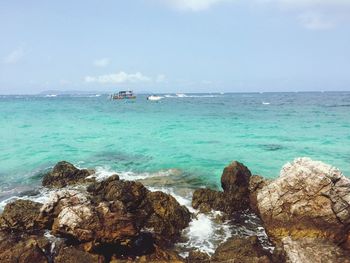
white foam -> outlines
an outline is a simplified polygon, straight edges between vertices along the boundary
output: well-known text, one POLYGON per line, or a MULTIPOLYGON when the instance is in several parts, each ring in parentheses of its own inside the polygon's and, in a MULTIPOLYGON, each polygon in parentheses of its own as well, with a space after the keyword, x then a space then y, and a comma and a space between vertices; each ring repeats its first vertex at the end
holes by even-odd
MULTIPOLYGON (((231 235, 230 225, 229 225, 228 221, 224 222, 216 222, 215 218, 223 213, 217 211, 213 211, 208 214, 199 213, 198 210, 194 209, 191 205, 192 195, 184 197, 178 194, 171 188, 164 188, 148 187, 149 190, 154 191, 161 191, 171 195, 178 201, 180 205, 186 206, 190 212, 197 215, 189 224, 187 228, 182 231, 186 239, 186 241, 182 243, 178 243, 177 246, 184 249, 189 248, 196 249, 208 254, 213 254, 218 245, 222 242, 225 242, 231 235)), ((186 252, 182 254, 186 257, 186 252)))
POLYGON ((174 95, 176 96, 172 95, 166 95, 163 97, 170 98, 209 98, 220 97, 217 95, 208 94, 202 95, 191 95, 181 94, 182 93, 178 94, 174 95))
POLYGON ((152 173, 148 172, 138 173, 131 171, 117 171, 113 170, 108 167, 97 167, 96 170, 95 174, 94 174, 88 177, 93 177, 98 181, 102 181, 115 174, 119 175, 120 178, 126 180, 137 180, 144 179, 152 177, 160 177, 169 176, 177 172, 179 170, 173 169, 162 170, 152 173))

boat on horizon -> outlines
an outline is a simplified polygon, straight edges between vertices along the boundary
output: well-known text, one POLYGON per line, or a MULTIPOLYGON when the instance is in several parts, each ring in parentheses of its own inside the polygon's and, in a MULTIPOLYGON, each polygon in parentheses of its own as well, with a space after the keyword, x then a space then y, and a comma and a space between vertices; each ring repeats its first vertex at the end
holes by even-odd
POLYGON ((118 91, 120 92, 111 95, 111 99, 113 100, 126 99, 136 99, 136 97, 133 92, 134 91, 118 91))

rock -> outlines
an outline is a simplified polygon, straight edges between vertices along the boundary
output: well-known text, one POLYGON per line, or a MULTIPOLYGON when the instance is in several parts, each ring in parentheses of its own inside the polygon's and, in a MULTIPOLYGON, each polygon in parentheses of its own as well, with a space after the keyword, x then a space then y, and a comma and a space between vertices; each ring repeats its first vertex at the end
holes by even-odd
POLYGON ((73 191, 66 191, 61 193, 61 196, 53 200, 58 202, 48 205, 43 209, 48 213, 58 214, 54 219, 52 229, 54 234, 62 236, 74 238, 80 242, 109 243, 119 242, 134 236, 137 235, 138 231, 135 227, 133 222, 134 220, 133 216, 127 212, 122 202, 118 201, 106 202, 101 202, 97 204, 92 203, 83 195, 78 195, 73 191))
POLYGON ((225 193, 226 192, 236 192, 241 193, 243 197, 244 196, 246 195, 248 191, 249 181, 251 174, 251 173, 248 168, 241 163, 237 162, 238 161, 233 161, 230 165, 224 168, 223 173, 221 179, 221 185, 225 193))
POLYGON ((261 176, 257 175, 254 175, 250 177, 249 184, 249 193, 250 206, 252 211, 257 214, 259 213, 257 205, 257 192, 261 189, 268 184, 269 180, 266 179, 261 176))
POLYGON ((119 180, 119 175, 115 175, 102 182, 92 184, 88 187, 88 191, 94 196, 94 201, 121 201, 124 205, 128 211, 133 211, 139 208, 141 204, 144 200, 146 196, 149 191, 139 182, 119 180))
POLYGON ((182 229, 188 226, 191 217, 190 213, 186 207, 182 206, 171 196, 162 192, 151 192, 145 188, 142 184, 138 182, 119 180, 119 177, 112 177, 102 182, 93 184, 89 186, 88 191, 94 196, 95 200, 102 201, 114 201, 121 202, 124 206, 127 212, 133 215, 134 223, 138 229, 145 228, 153 233, 156 240, 162 246, 167 246, 176 241, 179 237, 182 229))
POLYGON ((149 255, 146 255, 141 257, 136 260, 135 261, 135 262, 154 263, 167 263, 171 262, 172 263, 183 263, 185 262, 182 257, 179 256, 175 251, 164 249, 161 248, 156 246, 155 248, 155 252, 149 255))
POLYGON ((295 239, 302 238, 324 238, 337 243, 349 243, 350 201, 350 180, 344 176, 339 170, 326 164, 306 158, 299 158, 292 163, 288 163, 282 168, 280 177, 258 191, 257 198, 259 213, 270 238, 277 242, 281 240, 285 237, 290 236, 295 239))
POLYGON ((192 205, 194 208, 206 213, 212 210, 218 210, 226 213, 231 214, 237 211, 249 209, 249 180, 251 176, 251 173, 247 167, 240 163, 235 161, 228 166, 224 168, 223 173, 221 179, 221 184, 224 191, 222 192, 212 190, 208 189, 198 189, 194 192, 192 201, 192 205))
POLYGON ((195 251, 190 251, 188 257, 186 258, 186 262, 189 263, 208 263, 210 262, 210 258, 208 254, 197 250, 193 250, 195 251))
POLYGON ((178 240, 181 234, 182 229, 188 226, 191 219, 191 214, 186 207, 179 204, 174 197, 159 191, 154 192, 149 192, 147 195, 147 201, 150 205, 152 209, 152 213, 150 215, 147 219, 145 225, 146 228, 151 230, 159 244, 163 246, 169 246, 178 240))
POLYGON ((40 220, 40 211, 42 204, 28 200, 19 199, 6 205, 2 214, 0 217, 0 230, 14 231, 21 232, 34 232, 40 230, 44 228, 46 224, 45 220, 40 220))
POLYGON ((322 239, 306 238, 294 240, 290 237, 286 237, 282 239, 280 247, 282 256, 280 258, 278 262, 283 258, 284 262, 289 263, 321 263, 325 262, 340 263, 350 263, 350 257, 349 252, 345 251, 331 242, 327 240, 322 239))
POLYGON ((270 263, 271 261, 269 257, 271 256, 262 248, 256 236, 253 236, 245 238, 234 237, 229 239, 218 247, 215 252, 211 259, 211 262, 229 262, 252 263, 270 263))
POLYGON ((78 183, 81 183, 86 182, 86 178, 94 173, 94 171, 85 169, 79 169, 70 163, 65 161, 60 161, 62 162, 57 163, 51 172, 47 173, 44 177, 42 183, 43 186, 48 187, 55 187, 59 188, 78 183))
POLYGON ((49 263, 48 258, 45 253, 45 249, 48 250, 49 248, 49 243, 41 237, 33 236, 27 236, 23 237, 15 235, 2 233, 0 231, 0 262, 5 263, 26 263, 30 262, 43 263, 49 263))
POLYGON ((217 210, 222 211, 226 210, 224 206, 226 205, 226 203, 224 197, 224 193, 209 189, 196 189, 193 194, 192 201, 192 207, 199 210, 199 211, 203 213, 207 213, 211 211, 212 210, 217 210))
POLYGON ((102 256, 95 255, 78 249, 73 247, 65 247, 61 249, 60 250, 58 254, 55 258, 55 263, 75 263, 79 262, 90 263, 97 263, 102 262, 104 261, 102 256))

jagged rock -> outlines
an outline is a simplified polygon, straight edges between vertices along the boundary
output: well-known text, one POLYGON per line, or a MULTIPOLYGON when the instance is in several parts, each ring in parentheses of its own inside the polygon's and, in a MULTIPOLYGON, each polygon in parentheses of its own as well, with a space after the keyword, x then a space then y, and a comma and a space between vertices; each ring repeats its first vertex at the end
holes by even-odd
POLYGON ((14 231, 23 232, 32 232, 43 229, 47 222, 40 218, 40 211, 42 204, 28 200, 19 199, 6 205, 2 214, 0 217, 0 230, 14 231))
POLYGON ((188 257, 186 259, 186 263, 208 263, 210 262, 210 258, 208 254, 197 250, 193 251, 190 251, 188 257))
POLYGON ((175 263, 183 263, 185 262, 183 258, 178 255, 175 251, 165 249, 161 249, 161 248, 156 246, 155 249, 154 253, 150 254, 151 255, 146 255, 138 258, 135 262, 160 263, 170 263, 168 262, 175 263))
POLYGON ((211 211, 212 210, 218 210, 222 211, 226 209, 225 208, 226 203, 224 199, 224 193, 209 189, 196 189, 193 194, 192 201, 192 207, 199 210, 199 211, 203 213, 207 213, 211 211))
POLYGON ((152 209, 152 212, 146 221, 145 226, 147 229, 151 229, 159 243, 167 246, 172 244, 177 241, 181 234, 181 230, 188 226, 191 219, 191 214, 185 206, 181 206, 172 196, 159 191, 154 192, 149 192, 147 195, 147 201, 150 205, 152 209))
POLYGON ((133 222, 134 220, 131 214, 127 213, 126 209, 121 201, 103 202, 95 204, 90 202, 88 198, 82 194, 74 191, 64 191, 56 193, 57 197, 52 199, 52 202, 47 204, 43 207, 43 211, 47 214, 55 214, 52 229, 54 234, 71 237, 81 242, 88 242, 92 241, 96 243, 109 243, 118 242, 127 239, 136 235, 138 231, 135 227, 133 222))
POLYGON ((292 163, 288 163, 282 168, 280 177, 258 191, 257 198, 259 212, 269 235, 273 240, 278 241, 288 236, 295 238, 309 237, 310 238, 323 238, 340 243, 349 241, 350 205, 350 180, 347 178, 337 169, 321 162, 312 160, 308 158, 299 158, 292 163))
POLYGON ((288 263, 322 263, 326 262, 339 263, 350 263, 350 257, 349 252, 345 251, 331 242, 323 239, 305 238, 294 240, 290 237, 287 237, 282 239, 279 249, 280 249, 281 256, 275 262, 280 262, 282 261, 288 263))
POLYGON ((91 254, 73 247, 65 247, 60 249, 58 254, 55 258, 55 263, 80 263, 78 262, 85 263, 97 263, 102 262, 104 261, 102 256, 91 254))
POLYGON ((241 163, 236 161, 233 161, 230 165, 224 168, 223 173, 221 179, 221 185, 224 191, 227 192, 236 192, 241 193, 241 194, 244 198, 248 192, 249 181, 251 174, 251 173, 248 168, 241 163))
POLYGON ((48 258, 46 255, 45 251, 49 250, 50 245, 49 242, 42 237, 36 236, 22 236, 9 234, 0 232, 0 262, 5 263, 26 263, 30 262, 43 263, 49 263, 48 258))
POLYGON ((249 184, 249 197, 251 210, 255 213, 258 214, 257 199, 257 192, 261 189, 268 184, 269 180, 262 177, 262 176, 257 175, 253 175, 250 177, 249 184))
POLYGON ((90 185, 87 190, 94 196, 94 200, 97 201, 105 200, 106 201, 113 201, 117 200, 122 202, 128 211, 132 211, 140 207, 146 196, 149 191, 139 182, 119 180, 119 175, 114 175, 104 181, 90 185))
POLYGON ((192 206, 202 212, 207 212, 211 210, 218 210, 230 214, 236 211, 248 209, 249 207, 249 180, 251 176, 251 173, 247 167, 240 163, 235 161, 228 166, 224 168, 223 173, 221 179, 221 184, 224 191, 222 192, 212 190, 208 189, 198 189, 194 191, 192 202, 192 206))
POLYGON ((102 182, 93 184, 89 186, 88 190, 98 201, 115 201, 122 202, 127 212, 133 215, 135 225, 139 228, 145 228, 151 230, 159 244, 166 246, 176 241, 180 235, 182 229, 188 226, 191 217, 190 213, 186 207, 182 206, 170 195, 160 192, 151 192, 145 188, 142 184, 138 182, 119 180, 119 177, 115 176, 107 179, 108 180, 102 182))
POLYGON ((253 236, 245 238, 234 237, 229 239, 225 242, 219 245, 211 259, 211 262, 229 262, 252 263, 269 263, 271 262, 269 253, 264 250, 260 244, 256 236, 253 236))
POLYGON ((60 161, 62 162, 57 163, 51 172, 47 173, 44 177, 42 183, 43 186, 50 187, 55 187, 60 188, 69 185, 79 183, 86 182, 86 178, 94 173, 94 171, 85 169, 79 169, 70 163, 65 161, 60 161))

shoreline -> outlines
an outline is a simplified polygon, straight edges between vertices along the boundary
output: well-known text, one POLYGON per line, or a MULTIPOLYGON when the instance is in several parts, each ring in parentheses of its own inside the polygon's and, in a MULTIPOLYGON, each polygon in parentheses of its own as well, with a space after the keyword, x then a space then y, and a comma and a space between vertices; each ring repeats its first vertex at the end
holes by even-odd
MULTIPOLYGON (((344 204, 350 201, 350 180, 342 175, 340 171, 333 167, 307 158, 300 158, 283 166, 280 177, 268 180, 260 176, 252 175, 248 168, 239 162, 233 162, 224 169, 221 179, 222 191, 201 188, 194 190, 181 186, 177 189, 169 188, 171 177, 171 171, 168 176, 161 175, 148 178, 139 178, 134 181, 126 181, 113 174, 98 175, 96 171, 77 168, 66 162, 59 162, 43 179, 43 187, 39 195, 16 198, 7 203, 0 217, 0 240, 20 240, 13 250, 6 250, 6 243, 0 250, 0 259, 5 262, 11 262, 11 258, 21 257, 24 249, 29 256, 37 255, 39 246, 42 262, 59 262, 63 259, 76 258, 78 254, 88 258, 87 262, 163 262, 218 262, 237 259, 242 262, 319 262, 306 260, 303 256, 315 249, 322 254, 331 248, 335 251, 335 255, 325 255, 334 260, 350 260, 347 239, 350 235, 346 230, 350 224, 350 214, 344 204), (308 189, 308 194, 300 193, 301 183, 308 189), (46 242, 50 250, 40 247, 39 242, 46 242), (28 243, 38 244, 27 251, 28 243), (247 251, 243 252, 236 249, 243 246, 247 251), (293 198, 296 205, 289 203, 293 198), (23 218, 23 214, 29 213, 28 217, 23 218), (304 246, 310 249, 306 254, 304 246), (102 227, 101 231, 96 229, 102 227)), ((8 247, 15 245, 9 241, 8 247)))

